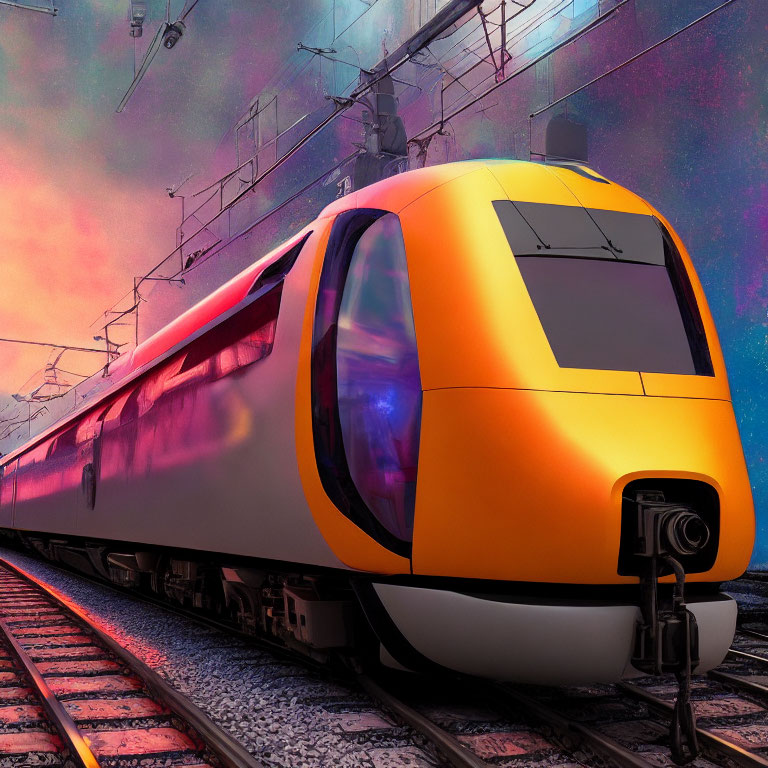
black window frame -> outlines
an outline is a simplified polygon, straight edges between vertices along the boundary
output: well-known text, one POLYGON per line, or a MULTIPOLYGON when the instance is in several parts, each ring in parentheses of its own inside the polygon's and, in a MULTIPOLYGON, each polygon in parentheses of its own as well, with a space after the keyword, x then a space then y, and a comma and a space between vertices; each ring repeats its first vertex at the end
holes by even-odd
POLYGON ((654 217, 655 221, 661 230, 664 244, 665 262, 675 295, 691 350, 696 375, 714 377, 714 372, 709 345, 698 304, 688 273, 683 263, 681 255, 674 243, 671 234, 661 221, 654 217))

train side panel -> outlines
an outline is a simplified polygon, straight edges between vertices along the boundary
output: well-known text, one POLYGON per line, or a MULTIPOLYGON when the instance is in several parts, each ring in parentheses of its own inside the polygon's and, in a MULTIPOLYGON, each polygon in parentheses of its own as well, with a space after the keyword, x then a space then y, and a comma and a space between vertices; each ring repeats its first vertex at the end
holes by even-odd
POLYGON ((0 499, 0 524, 27 530, 213 551, 336 567, 342 566, 317 529, 302 492, 297 466, 294 432, 296 368, 310 273, 327 240, 327 222, 321 222, 306 242, 297 261, 283 281, 254 302, 243 302, 254 326, 254 333, 240 341, 231 321, 243 321, 236 316, 157 365, 114 396, 20 455, 18 473, 6 466, 0 499))
MULTIPOLYGON (((109 409, 104 417, 99 479, 95 506, 78 517, 77 533, 88 536, 295 561, 333 567, 341 566, 314 525, 302 493, 296 466, 294 432, 295 375, 301 326, 309 276, 317 250, 324 247, 325 232, 318 226, 282 285, 256 301, 267 304, 264 315, 274 314, 274 341, 270 352, 260 357, 258 337, 239 347, 213 342, 216 351, 206 358, 206 350, 190 346, 186 357, 175 357, 161 365, 109 409)), ((269 317, 256 318, 256 330, 269 324, 269 317)))

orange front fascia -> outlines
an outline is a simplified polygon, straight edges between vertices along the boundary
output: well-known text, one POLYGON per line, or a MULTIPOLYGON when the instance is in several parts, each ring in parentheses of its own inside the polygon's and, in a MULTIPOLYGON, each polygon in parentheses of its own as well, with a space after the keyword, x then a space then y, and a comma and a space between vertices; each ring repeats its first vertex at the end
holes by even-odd
POLYGON ((318 220, 324 229, 317 241, 315 257, 309 288, 303 327, 298 366, 296 405, 296 443, 297 461, 305 496, 318 529, 339 560, 351 568, 385 574, 410 573, 410 561, 384 548, 343 515, 330 500, 322 486, 316 463, 312 423, 311 384, 311 361, 312 335, 317 293, 322 266, 333 222, 330 218, 318 220))
POLYGON ((424 395, 413 553, 414 574, 551 583, 608 584, 635 583, 637 578, 617 575, 621 520, 621 490, 629 481, 643 477, 671 477, 709 482, 720 494, 721 533, 717 560, 709 572, 689 575, 689 581, 723 581, 737 577, 746 569, 754 541, 754 518, 750 488, 731 404, 713 400, 476 388, 428 390, 424 395))
POLYGON ((488 161, 429 168, 372 185, 330 205, 318 221, 325 228, 318 244, 308 298, 298 370, 296 416, 297 458, 305 494, 319 529, 338 558, 351 567, 381 573, 408 573, 410 562, 382 547, 339 512, 324 492, 317 470, 312 432, 310 377, 311 340, 318 283, 333 217, 352 207, 389 210, 399 215, 405 241, 424 400, 418 477, 413 566, 414 573, 461 577, 568 583, 631 583, 637 579, 617 576, 621 487, 639 477, 689 478, 711 483, 720 492, 724 533, 716 563, 709 573, 691 575, 691 581, 731 579, 746 568, 754 533, 752 503, 722 359, 712 319, 689 258, 676 234, 669 228, 688 271, 708 339, 715 377, 559 367, 553 354, 491 201, 508 199, 655 214, 669 226, 644 200, 618 185, 588 180, 570 171, 527 163, 488 161))
POLYGON ((484 168, 478 168, 423 195, 399 212, 406 242, 422 379, 425 389, 454 386, 463 387, 488 386, 583 392, 637 394, 730 400, 730 394, 716 330, 702 289, 684 245, 664 217, 640 197, 616 184, 591 181, 565 169, 537 164, 489 161, 484 168), (491 202, 502 199, 599 208, 656 216, 667 227, 679 251, 689 277, 704 326, 715 376, 701 376, 568 368, 558 366, 491 202))
MULTIPOLYGON (((427 193, 399 212, 405 240, 422 384, 425 390, 440 387, 506 387, 571 391, 606 392, 643 395, 639 372, 561 368, 554 357, 491 201, 508 197, 490 171, 484 167, 427 193)), ((562 199, 577 202, 557 179, 551 179, 544 169, 521 164, 528 182, 526 199, 547 203, 557 189, 562 199)))

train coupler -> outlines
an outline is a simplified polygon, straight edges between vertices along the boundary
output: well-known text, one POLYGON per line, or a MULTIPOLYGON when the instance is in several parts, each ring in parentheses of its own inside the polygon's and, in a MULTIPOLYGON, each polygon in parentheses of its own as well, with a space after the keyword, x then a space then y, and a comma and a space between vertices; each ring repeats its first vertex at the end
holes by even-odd
POLYGON ((641 618, 636 627, 632 663, 635 668, 650 675, 674 674, 678 684, 678 693, 674 707, 670 733, 671 757, 676 764, 684 765, 694 760, 699 753, 695 715, 690 698, 690 679, 692 671, 699 663, 699 638, 695 616, 686 608, 684 596, 685 570, 673 555, 690 554, 692 550, 705 546, 709 535, 708 527, 691 508, 664 502, 663 494, 656 492, 639 492, 636 497, 637 509, 635 554, 640 557, 641 618), (671 593, 658 583, 659 578, 670 573, 675 574, 675 583, 671 593))

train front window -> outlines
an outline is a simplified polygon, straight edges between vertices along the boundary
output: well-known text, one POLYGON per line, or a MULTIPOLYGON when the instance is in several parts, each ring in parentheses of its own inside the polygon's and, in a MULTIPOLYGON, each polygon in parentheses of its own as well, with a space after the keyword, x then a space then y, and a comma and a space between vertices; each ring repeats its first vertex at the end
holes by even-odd
POLYGON ((570 206, 513 201, 495 201, 493 204, 514 255, 556 255, 608 259, 664 265, 665 256, 662 232, 652 216, 608 210, 584 208, 578 205, 570 206))
POLYGON ((557 362, 562 367, 695 374, 692 356, 671 283, 664 267, 604 260, 545 257, 518 257, 517 262, 557 362))
POLYGON ((712 376, 713 371, 700 316, 687 274, 669 233, 651 216, 570 206, 498 201, 493 203, 557 363, 562 367, 712 376))

